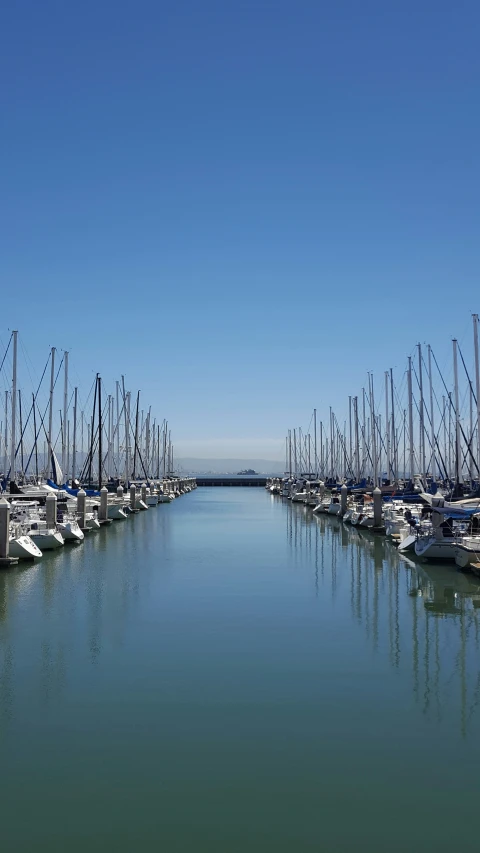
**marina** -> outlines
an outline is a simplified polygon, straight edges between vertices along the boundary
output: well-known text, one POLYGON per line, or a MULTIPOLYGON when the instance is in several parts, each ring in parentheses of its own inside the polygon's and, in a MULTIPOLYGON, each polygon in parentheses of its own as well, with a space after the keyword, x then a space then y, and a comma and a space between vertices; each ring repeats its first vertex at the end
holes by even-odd
POLYGON ((3 18, 2 210, 0 380, 0 853, 431 853, 476 853, 480 714, 480 343, 478 288, 480 257, 478 102, 480 5, 305 2, 157 3, 127 0, 76 4, 27 1, 6 5, 3 18))
POLYGON ((386 370, 380 388, 375 385, 373 372, 367 374, 367 389, 362 388, 360 396, 349 396, 346 416, 338 417, 330 406, 328 421, 318 420, 315 407, 308 428, 289 428, 285 441, 285 476, 269 478, 266 487, 270 493, 306 505, 315 513, 337 516, 347 525, 368 529, 373 533, 391 538, 401 551, 422 560, 443 561, 456 565, 459 569, 480 575, 480 376, 478 315, 473 313, 472 362, 470 369, 457 339, 453 339, 451 368, 440 369, 433 347, 416 344, 397 385, 392 367, 386 370))
POLYGON ((1 363, 0 371, 11 356, 11 387, 6 380, 4 418, 0 425, 0 435, 3 446, 3 473, 0 478, 0 568, 8 568, 19 561, 40 559, 46 551, 62 549, 64 545, 82 545, 86 534, 93 534, 103 526, 124 521, 131 515, 165 504, 197 487, 195 477, 173 474, 174 460, 173 444, 167 420, 157 423, 151 412, 140 409, 140 390, 133 405, 131 392, 125 389, 124 375, 115 384, 115 393, 102 396, 103 383, 98 372, 83 405, 77 386, 69 385, 69 353, 64 351, 58 364, 56 349, 52 348, 36 388, 27 395, 31 402, 27 416, 22 419, 22 390, 18 385, 18 331, 11 332, 1 363), (55 390, 63 379, 63 405, 58 418, 54 417, 55 390), (47 401, 43 384, 49 374, 50 380, 47 401), (84 407, 90 403, 91 415, 86 419, 84 407))

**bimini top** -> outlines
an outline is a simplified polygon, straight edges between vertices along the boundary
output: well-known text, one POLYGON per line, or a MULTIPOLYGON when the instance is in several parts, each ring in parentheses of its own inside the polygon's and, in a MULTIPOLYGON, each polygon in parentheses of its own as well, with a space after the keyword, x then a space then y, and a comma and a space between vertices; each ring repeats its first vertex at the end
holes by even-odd
POLYGON ((475 515, 480 515, 480 506, 465 508, 457 507, 459 508, 448 506, 450 507, 432 507, 432 513, 437 513, 449 518, 456 520, 460 520, 469 518, 475 515))

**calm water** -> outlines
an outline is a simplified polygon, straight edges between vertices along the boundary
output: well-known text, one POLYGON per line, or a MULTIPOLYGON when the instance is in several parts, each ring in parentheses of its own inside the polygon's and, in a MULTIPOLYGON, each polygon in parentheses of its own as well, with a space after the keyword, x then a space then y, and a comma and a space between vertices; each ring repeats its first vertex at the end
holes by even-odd
POLYGON ((264 489, 205 488, 91 535, 82 547, 69 547, 33 566, 0 573, 0 834, 2 851, 164 851, 168 853, 289 853, 307 851, 478 851, 480 639, 478 612, 480 586, 451 569, 419 566, 401 560, 389 543, 344 527, 336 519, 315 518, 303 508, 269 496, 264 489))

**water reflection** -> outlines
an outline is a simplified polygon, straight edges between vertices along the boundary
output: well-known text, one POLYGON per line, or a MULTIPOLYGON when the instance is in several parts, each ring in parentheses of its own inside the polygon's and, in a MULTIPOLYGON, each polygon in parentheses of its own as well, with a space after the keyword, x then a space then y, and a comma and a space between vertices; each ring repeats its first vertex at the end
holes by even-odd
POLYGON ((411 687, 414 698, 426 716, 441 721, 446 706, 456 706, 460 730, 464 736, 478 707, 480 696, 480 674, 478 665, 480 646, 480 629, 478 615, 480 604, 480 585, 473 576, 458 572, 454 566, 418 563, 399 553, 389 540, 344 524, 337 518, 323 514, 317 516, 295 504, 288 503, 285 508, 287 516, 287 543, 292 551, 291 559, 298 564, 303 559, 312 563, 316 596, 327 593, 334 600, 347 581, 350 588, 344 598, 353 620, 364 628, 365 634, 375 653, 387 653, 389 664, 394 670, 402 671, 408 668, 411 674, 411 687))
POLYGON ((135 621, 141 586, 147 596, 154 564, 151 559, 152 543, 161 543, 161 550, 168 548, 169 536, 165 534, 165 522, 159 509, 156 519, 153 512, 149 520, 140 515, 126 522, 113 523, 110 527, 88 535, 82 546, 70 545, 53 552, 47 552, 37 564, 21 563, 8 570, 0 571, 0 725, 8 723, 27 700, 47 711, 56 707, 61 700, 68 685, 73 686, 79 674, 79 660, 96 667, 107 644, 110 651, 122 648, 129 625, 135 621))
MULTIPOLYGON (((189 502, 143 514, 90 535, 81 548, 68 547, 48 555, 38 564, 0 572, 0 724, 4 730, 24 704, 33 702, 47 712, 71 700, 72 691, 112 667, 122 668, 127 650, 130 669, 137 665, 136 643, 156 584, 174 584, 178 576, 190 577, 189 564, 196 547, 205 547, 205 539, 194 540, 189 550, 181 551, 195 503, 204 514, 209 509, 198 494, 189 502), (185 513, 175 526, 175 513, 185 513)), ((419 564, 399 554, 388 540, 348 526, 332 516, 315 516, 303 506, 272 499, 272 535, 278 560, 284 561, 288 574, 312 592, 315 618, 321 612, 336 620, 350 641, 363 643, 365 651, 363 664, 367 670, 373 658, 400 682, 407 702, 413 701, 427 719, 441 722, 452 716, 465 736, 479 706, 480 676, 478 671, 480 586, 473 577, 458 573, 453 567, 419 564)), ((195 631, 200 631, 195 616, 210 604, 187 584, 178 583, 175 607, 191 613, 195 631)), ((175 637, 175 622, 169 627, 175 637)), ((258 572, 265 568, 259 560, 258 572)))

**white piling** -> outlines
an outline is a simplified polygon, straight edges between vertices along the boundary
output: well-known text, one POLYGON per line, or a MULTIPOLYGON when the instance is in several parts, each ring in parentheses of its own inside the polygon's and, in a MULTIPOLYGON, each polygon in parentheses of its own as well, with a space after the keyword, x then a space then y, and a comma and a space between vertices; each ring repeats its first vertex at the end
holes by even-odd
POLYGON ((100 523, 106 522, 108 518, 108 490, 104 485, 100 491, 100 500, 99 519, 100 523))
POLYGON ((120 484, 117 488, 116 492, 118 500, 123 500, 124 496, 124 490, 122 486, 120 484))
POLYGON ((142 484, 141 489, 141 499, 146 505, 147 495, 147 488, 146 484, 142 484))
POLYGON ((130 487, 130 506, 132 510, 135 510, 136 506, 136 487, 133 483, 130 487))
POLYGON ((9 562, 9 533, 10 511, 10 503, 4 499, 0 499, 0 561, 5 561, 9 562))
POLYGON ((341 488, 341 508, 340 515, 343 517, 345 514, 347 509, 347 505, 348 487, 344 483, 341 488))
POLYGON ((378 528, 382 527, 383 520, 382 517, 382 494, 380 488, 376 487, 373 492, 374 514, 374 527, 378 528))
POLYGON ((46 520, 47 528, 55 528, 57 521, 57 498, 55 494, 48 494, 46 498, 46 520))
POLYGON ((83 531, 86 527, 86 493, 82 488, 77 493, 77 518, 79 526, 83 531))

